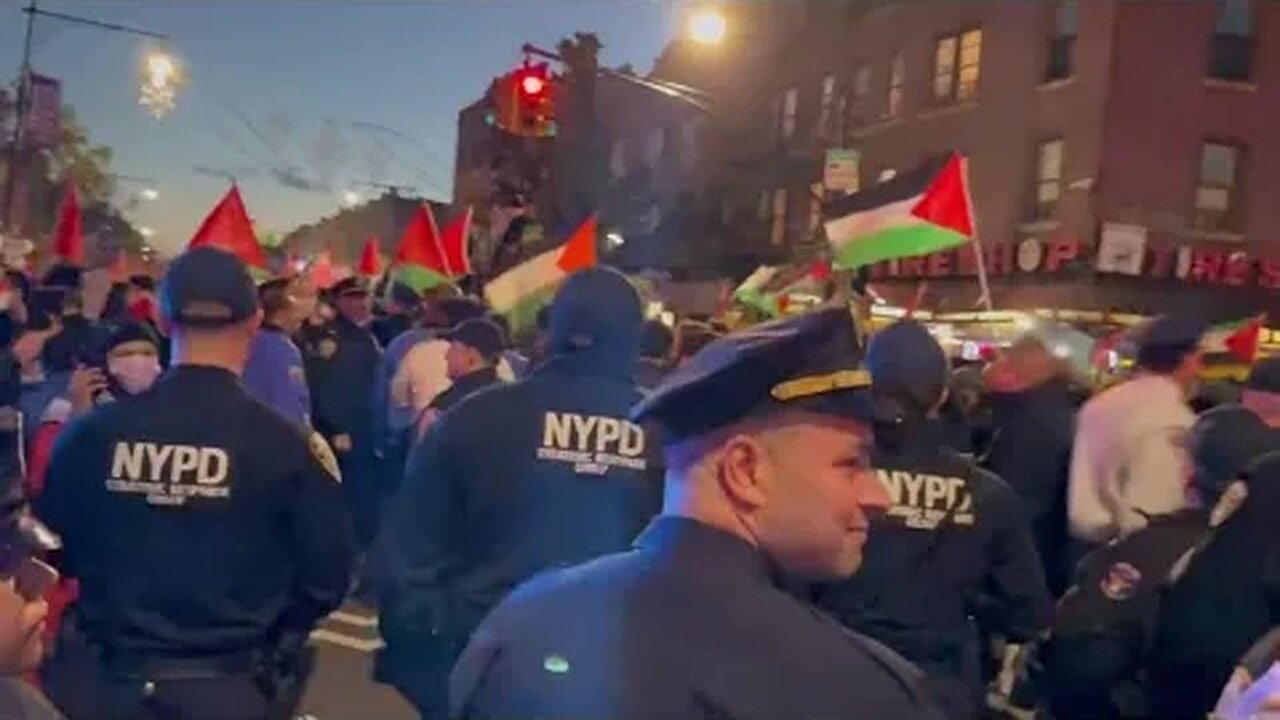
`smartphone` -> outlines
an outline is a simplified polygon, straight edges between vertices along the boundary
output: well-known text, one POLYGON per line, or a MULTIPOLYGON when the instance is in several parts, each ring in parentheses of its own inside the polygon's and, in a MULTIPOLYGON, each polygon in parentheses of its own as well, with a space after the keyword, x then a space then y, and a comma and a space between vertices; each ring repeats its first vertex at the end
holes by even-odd
POLYGON ((14 576, 16 590, 20 596, 29 601, 34 601, 44 598, 49 588, 57 582, 60 576, 59 572, 53 567, 39 559, 32 557, 20 562, 14 576))

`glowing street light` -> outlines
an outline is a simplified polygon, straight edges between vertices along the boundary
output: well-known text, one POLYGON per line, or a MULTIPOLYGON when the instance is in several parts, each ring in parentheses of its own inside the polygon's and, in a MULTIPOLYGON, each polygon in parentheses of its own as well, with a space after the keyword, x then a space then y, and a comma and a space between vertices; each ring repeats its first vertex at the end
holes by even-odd
POLYGON ((155 231, 151 228, 146 226, 138 227, 138 233, 145 239, 150 239, 155 236, 155 231))
POLYGON ((357 192, 353 190, 347 190, 342 193, 342 202, 349 207, 357 205, 361 202, 361 195, 357 192))
POLYGON ((148 52, 144 60, 142 70, 142 80, 140 88, 139 104, 147 108, 151 115, 157 119, 162 118, 174 109, 176 102, 176 94, 185 81, 181 66, 175 57, 162 48, 156 48, 148 52))
POLYGON ((610 232, 606 235, 606 239, 611 246, 615 248, 620 247, 625 244, 625 238, 620 234, 616 232, 610 232))
POLYGON ((687 29, 689 38, 696 43, 703 45, 717 45, 724 41, 727 31, 727 20, 723 13, 714 8, 703 8, 694 12, 689 19, 687 29))
POLYGON ((159 199, 159 192, 153 188, 148 187, 142 189, 139 193, 140 198, 148 202, 153 202, 159 199))

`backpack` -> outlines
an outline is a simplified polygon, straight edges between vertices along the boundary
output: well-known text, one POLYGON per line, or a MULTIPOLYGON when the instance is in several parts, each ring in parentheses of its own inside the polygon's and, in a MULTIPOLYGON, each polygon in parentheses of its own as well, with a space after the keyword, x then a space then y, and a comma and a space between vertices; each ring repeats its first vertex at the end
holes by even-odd
POLYGON ((1050 638, 1043 657, 1049 694, 1056 713, 1066 717, 1112 715, 1117 708, 1140 702, 1142 669, 1155 635, 1160 606, 1166 591, 1176 584, 1225 521, 1240 507, 1248 493, 1243 480, 1230 484, 1212 511, 1192 509, 1148 517, 1148 526, 1096 550, 1084 558, 1077 569, 1076 582, 1059 600, 1050 638))

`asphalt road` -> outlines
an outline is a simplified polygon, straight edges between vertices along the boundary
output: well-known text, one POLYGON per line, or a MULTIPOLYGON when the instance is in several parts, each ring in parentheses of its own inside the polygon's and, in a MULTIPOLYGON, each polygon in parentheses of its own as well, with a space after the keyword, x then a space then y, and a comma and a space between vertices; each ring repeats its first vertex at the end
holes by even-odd
POLYGON ((372 675, 374 654, 382 644, 377 632, 376 616, 371 610, 351 602, 331 615, 311 636, 319 650, 316 669, 303 700, 298 717, 311 720, 416 720, 417 715, 392 688, 373 682, 372 675))

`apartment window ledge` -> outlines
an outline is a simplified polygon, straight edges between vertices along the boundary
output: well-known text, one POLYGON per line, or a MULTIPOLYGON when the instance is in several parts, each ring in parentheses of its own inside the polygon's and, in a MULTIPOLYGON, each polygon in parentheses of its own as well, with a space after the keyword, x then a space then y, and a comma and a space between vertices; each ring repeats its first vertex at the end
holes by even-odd
POLYGON ((951 103, 933 108, 918 115, 919 119, 924 120, 956 114, 962 113, 975 108, 979 105, 977 100, 968 100, 959 102, 951 103))
POLYGON ((1059 229, 1063 225, 1060 219, 1045 219, 1033 220, 1021 223, 1017 228, 1020 232, 1028 234, 1039 234, 1051 232, 1059 229))
POLYGON ((1036 87, 1037 91, 1044 92, 1050 92, 1073 86, 1076 82, 1076 77, 1073 75, 1068 77, 1043 82, 1036 87))
POLYGON ((1204 83, 1207 88, 1238 91, 1243 92, 1256 93, 1258 90, 1258 86, 1255 82, 1226 80, 1209 77, 1204 79, 1204 83))
POLYGON ((1179 235, 1184 239, 1201 241, 1231 243, 1243 243, 1245 239, 1245 235, 1241 233, 1225 231, 1213 231, 1193 229, 1185 229, 1179 235))

